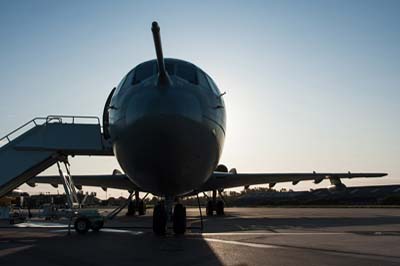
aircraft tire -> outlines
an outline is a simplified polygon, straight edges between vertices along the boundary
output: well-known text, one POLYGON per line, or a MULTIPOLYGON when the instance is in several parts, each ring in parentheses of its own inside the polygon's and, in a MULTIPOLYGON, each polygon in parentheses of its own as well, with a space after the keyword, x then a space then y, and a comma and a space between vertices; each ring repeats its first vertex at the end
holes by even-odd
POLYGON ((136 206, 135 201, 130 201, 128 204, 128 210, 126 214, 128 216, 132 216, 134 215, 136 210, 136 206))
POLYGON ((222 200, 218 200, 216 204, 216 214, 219 216, 223 216, 224 214, 224 202, 222 200))
POLYGON ((206 215, 209 216, 213 216, 213 203, 211 200, 207 202, 206 209, 206 215))
POLYGON ((83 217, 80 217, 76 219, 74 225, 75 231, 80 234, 86 234, 88 231, 90 227, 90 222, 87 218, 83 217))
POLYGON ((138 210, 138 214, 141 216, 146 214, 146 205, 144 201, 142 199, 140 202, 139 200, 138 210))
POLYGON ((181 204, 179 203, 175 205, 173 215, 173 230, 176 235, 181 235, 185 233, 186 229, 186 208, 181 204))
POLYGON ((157 235, 165 235, 166 233, 167 218, 167 214, 165 209, 164 204, 158 204, 154 207, 153 216, 153 232, 157 235))

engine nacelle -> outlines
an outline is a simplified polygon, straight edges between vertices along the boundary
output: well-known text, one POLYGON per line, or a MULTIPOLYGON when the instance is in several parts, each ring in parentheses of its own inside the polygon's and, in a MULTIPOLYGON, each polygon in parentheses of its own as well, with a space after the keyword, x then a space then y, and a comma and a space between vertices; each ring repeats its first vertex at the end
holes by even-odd
POLYGON ((329 192, 333 192, 331 193, 337 192, 341 192, 346 191, 347 187, 342 183, 339 184, 331 185, 327 188, 329 192))
POLYGON ((36 184, 28 181, 29 182, 26 182, 27 185, 31 187, 36 187, 36 184))
POLYGON ((215 170, 215 171, 220 172, 228 172, 228 170, 227 166, 226 166, 222 164, 221 164, 217 166, 215 170))
POLYGON ((122 175, 123 173, 118 169, 114 169, 112 173, 112 175, 122 175))

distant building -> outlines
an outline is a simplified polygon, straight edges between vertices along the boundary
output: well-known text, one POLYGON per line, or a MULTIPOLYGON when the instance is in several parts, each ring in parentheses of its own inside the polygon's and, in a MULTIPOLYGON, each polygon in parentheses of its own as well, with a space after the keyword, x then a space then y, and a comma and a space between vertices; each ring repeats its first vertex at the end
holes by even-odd
POLYGON ((390 185, 386 186, 349 187, 347 189, 339 191, 330 191, 327 189, 319 189, 308 191, 289 191, 285 192, 267 191, 253 191, 245 193, 232 202, 234 205, 375 205, 379 204, 386 205, 400 205, 400 185, 390 185))

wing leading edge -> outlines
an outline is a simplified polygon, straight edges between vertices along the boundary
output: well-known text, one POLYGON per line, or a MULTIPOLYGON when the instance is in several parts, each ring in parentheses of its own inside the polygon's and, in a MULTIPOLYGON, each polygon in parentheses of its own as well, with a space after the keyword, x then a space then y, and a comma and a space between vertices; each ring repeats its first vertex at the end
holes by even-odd
MULTIPOLYGON (((73 175, 72 178, 75 186, 80 189, 83 186, 91 186, 100 187, 104 190, 108 188, 111 188, 127 190, 131 192, 134 191, 143 191, 137 186, 131 182, 125 174, 114 174, 110 175, 73 175)), ((37 183, 40 184, 50 184, 55 187, 62 184, 61 176, 42 175, 44 176, 37 176, 31 179, 27 183, 28 185, 33 186, 37 183)))
MULTIPOLYGON (((374 178, 386 176, 388 173, 318 173, 314 172, 310 173, 237 173, 235 168, 228 172, 219 172, 215 171, 205 184, 195 191, 200 192, 214 190, 218 190, 236 187, 263 184, 270 184, 270 186, 283 182, 292 182, 294 185, 301 181, 312 180, 316 183, 320 183, 323 179, 329 179, 333 185, 338 182, 340 183, 340 179, 345 178, 349 179, 354 178, 374 178)), ((125 174, 114 174, 110 175, 76 175, 72 176, 75 186, 79 188, 83 186, 91 186, 100 187, 104 189, 109 188, 122 189, 130 191, 143 191, 143 190, 130 181, 125 174)), ((50 184, 54 186, 62 185, 61 177, 48 175, 46 176, 37 176, 29 180, 26 184, 33 186, 37 183, 42 184, 50 184)))
POLYGON ((205 184, 201 187, 199 191, 203 191, 218 190, 228 188, 261 184, 269 184, 272 186, 281 182, 292 182, 294 185, 301 181, 310 180, 314 180, 315 183, 319 183, 325 179, 329 179, 331 183, 340 182, 340 179, 345 178, 351 179, 352 178, 369 178, 382 177, 387 175, 387 173, 318 173, 314 172, 310 173, 237 173, 235 169, 228 172, 214 172, 205 184))

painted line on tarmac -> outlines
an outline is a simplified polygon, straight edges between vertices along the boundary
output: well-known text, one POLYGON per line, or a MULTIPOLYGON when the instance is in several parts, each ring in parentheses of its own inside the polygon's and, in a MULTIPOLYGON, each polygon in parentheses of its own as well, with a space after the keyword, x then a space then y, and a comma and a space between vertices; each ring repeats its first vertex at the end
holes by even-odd
POLYGON ((209 238, 204 238, 202 239, 197 239, 200 240, 204 240, 208 242, 214 242, 228 244, 243 246, 251 247, 256 248, 278 248, 280 247, 276 246, 265 244, 252 243, 236 241, 228 240, 217 239, 209 238))
MULTIPOLYGON (((104 228, 100 230, 100 232, 111 233, 124 233, 132 235, 140 235, 144 233, 145 232, 140 231, 136 231, 124 230, 116 229, 104 228)), ((64 233, 68 232, 68 229, 61 229, 59 230, 53 230, 50 232, 59 233, 64 233)), ((72 226, 71 228, 71 232, 73 232, 75 231, 72 226)))
POLYGON ((119 233, 125 233, 133 235, 140 235, 144 233, 143 231, 136 231, 126 230, 116 229, 108 228, 104 228, 100 230, 102 231, 101 232, 119 233))
POLYGON ((5 255, 10 255, 18 252, 32 248, 35 245, 25 245, 27 246, 22 246, 18 247, 8 248, 1 250, 0 251, 0 257, 7 256, 5 255))
POLYGON ((41 227, 48 228, 53 228, 51 227, 60 228, 67 228, 68 226, 69 225, 58 223, 53 223, 37 222, 39 223, 31 222, 25 222, 23 223, 16 224, 12 225, 15 227, 26 228, 34 227, 35 228, 43 228, 41 227))
POLYGON ((346 232, 220 232, 218 233, 200 233, 200 235, 205 236, 231 236, 250 235, 278 235, 341 235, 350 234, 346 232))

